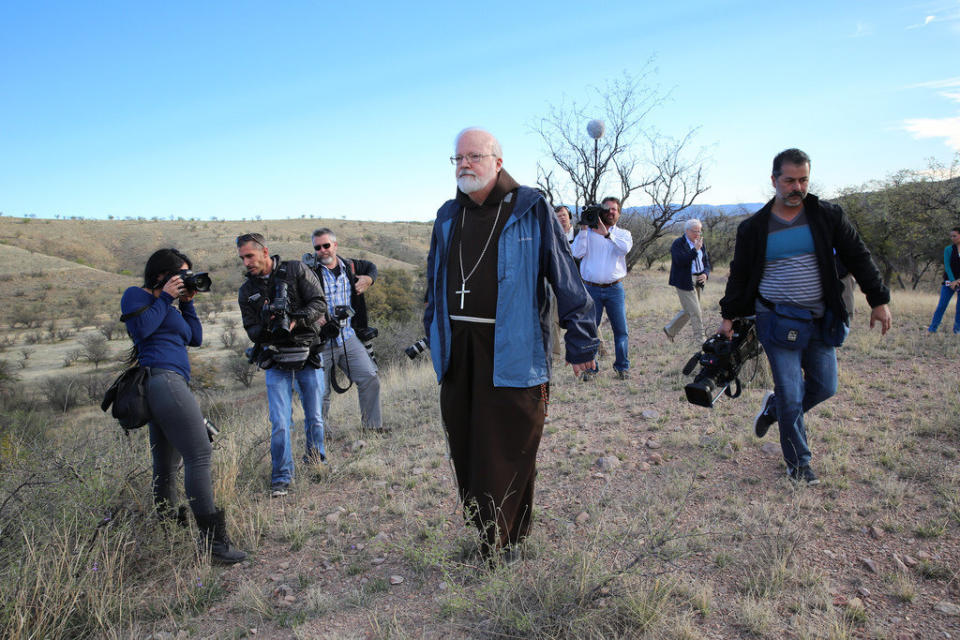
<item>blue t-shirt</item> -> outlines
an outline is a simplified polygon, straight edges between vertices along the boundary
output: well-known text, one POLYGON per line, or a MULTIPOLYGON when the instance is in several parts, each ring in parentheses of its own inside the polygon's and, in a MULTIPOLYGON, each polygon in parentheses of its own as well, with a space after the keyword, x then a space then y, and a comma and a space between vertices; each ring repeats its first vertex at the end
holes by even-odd
POLYGON ((121 300, 121 312, 125 314, 133 312, 149 304, 149 308, 125 322, 127 329, 137 347, 141 366, 162 368, 179 373, 189 382, 190 376, 190 367, 186 346, 200 346, 202 341, 202 327, 192 302, 180 303, 179 310, 172 305, 175 299, 163 290, 157 298, 140 287, 129 287, 124 293, 121 300))

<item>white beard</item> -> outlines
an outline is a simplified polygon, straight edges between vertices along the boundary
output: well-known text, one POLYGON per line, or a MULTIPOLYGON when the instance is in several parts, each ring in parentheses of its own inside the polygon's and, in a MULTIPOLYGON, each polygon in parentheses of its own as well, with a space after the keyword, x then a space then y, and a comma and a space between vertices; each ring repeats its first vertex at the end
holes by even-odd
POLYGON ((457 178, 457 184, 459 188, 463 193, 468 194, 473 193, 482 189, 489 185, 495 176, 493 176, 484 182, 476 175, 464 173, 464 174, 457 178))
POLYGON ((335 258, 331 256, 321 257, 320 260, 321 264, 328 267, 333 264, 335 263, 335 258))

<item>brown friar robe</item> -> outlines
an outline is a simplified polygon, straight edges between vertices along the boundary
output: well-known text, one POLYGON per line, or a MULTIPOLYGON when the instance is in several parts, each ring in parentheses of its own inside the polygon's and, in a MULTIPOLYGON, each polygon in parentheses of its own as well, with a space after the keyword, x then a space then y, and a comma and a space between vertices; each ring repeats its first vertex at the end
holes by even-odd
MULTIPOLYGON (((498 294, 497 262, 499 236, 513 209, 518 184, 502 169, 495 186, 482 205, 477 205, 465 194, 458 190, 457 199, 462 208, 451 243, 447 268, 447 299, 451 322, 451 361, 441 385, 440 405, 465 514, 484 536, 484 554, 509 548, 525 538, 530 525, 534 488, 536 456, 544 425, 546 385, 525 388, 493 387, 494 324, 454 319, 459 316, 481 319, 495 319, 498 294)), ((537 305, 537 300, 516 301, 511 303, 537 305)))

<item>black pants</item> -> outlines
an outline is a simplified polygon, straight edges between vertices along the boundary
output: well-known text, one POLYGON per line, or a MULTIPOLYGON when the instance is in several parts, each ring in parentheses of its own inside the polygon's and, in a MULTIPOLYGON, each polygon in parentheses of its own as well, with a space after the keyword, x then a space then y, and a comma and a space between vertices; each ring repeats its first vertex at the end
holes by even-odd
POLYGON ((147 391, 148 401, 153 418, 149 425, 149 431, 153 463, 153 490, 155 503, 159 506, 165 501, 170 507, 175 504, 176 489, 174 485, 180 460, 184 462, 184 487, 191 509, 195 514, 206 515, 216 511, 212 493, 211 466, 212 447, 206 431, 201 410, 186 381, 180 374, 166 369, 152 368, 147 391))
POLYGON ((440 400, 442 417, 448 437, 460 495, 468 516, 486 538, 487 552, 520 542, 527 534, 531 520, 534 490, 536 456, 542 434, 545 415, 545 385, 526 388, 493 387, 494 325, 453 321, 450 366, 442 382, 440 400))

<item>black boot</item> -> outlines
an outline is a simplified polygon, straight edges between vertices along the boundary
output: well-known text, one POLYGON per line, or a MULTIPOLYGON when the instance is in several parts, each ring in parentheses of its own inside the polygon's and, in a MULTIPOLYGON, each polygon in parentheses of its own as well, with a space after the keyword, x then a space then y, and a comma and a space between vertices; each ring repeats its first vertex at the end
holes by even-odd
POLYGON ((205 553, 209 549, 212 561, 218 564, 234 564, 246 559, 246 553, 233 547, 226 532, 224 510, 219 510, 213 513, 204 515, 195 514, 200 534, 198 541, 201 551, 205 553))

